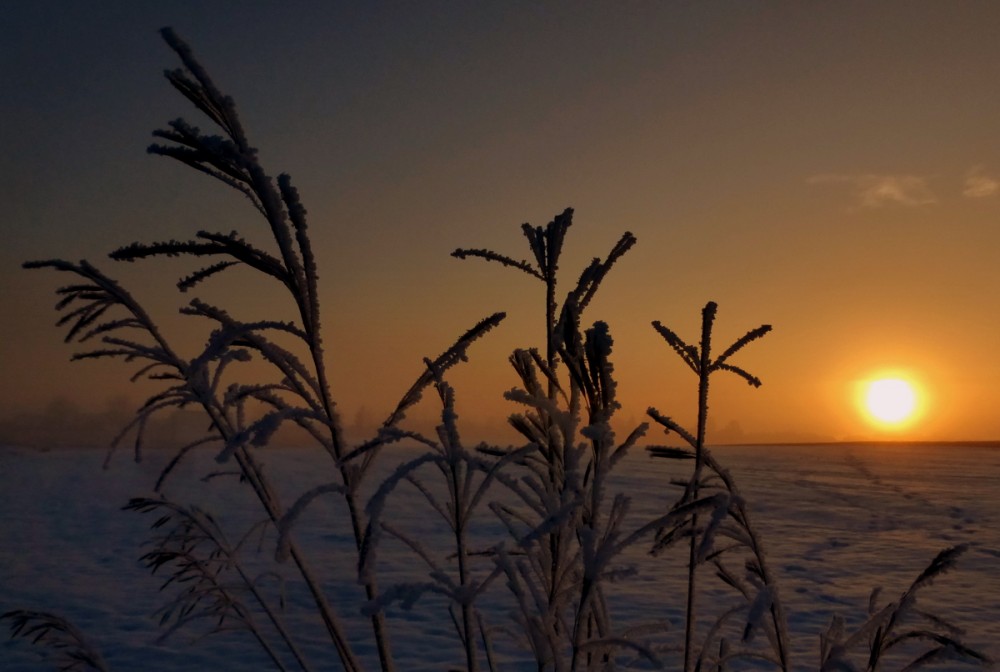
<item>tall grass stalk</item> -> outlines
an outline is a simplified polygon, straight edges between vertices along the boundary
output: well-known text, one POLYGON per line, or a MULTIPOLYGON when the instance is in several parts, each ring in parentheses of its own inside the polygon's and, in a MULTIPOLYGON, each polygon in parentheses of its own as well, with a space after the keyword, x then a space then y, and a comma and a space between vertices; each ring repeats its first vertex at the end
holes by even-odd
MULTIPOLYGON (((712 334, 718 306, 710 301, 702 311, 699 347, 689 345, 673 331, 658 321, 652 325, 671 348, 698 377, 697 398, 697 430, 692 433, 651 407, 647 414, 668 431, 681 435, 693 450, 694 467, 678 506, 698 501, 705 483, 703 478, 706 465, 713 477, 722 480, 721 496, 708 524, 702 525, 698 511, 693 511, 684 528, 677 527, 660 536, 658 547, 662 548, 684 535, 688 538, 687 588, 685 612, 684 670, 700 669, 709 653, 712 636, 720 632, 721 620, 712 626, 704 643, 696 643, 698 619, 698 568, 707 559, 713 560, 719 575, 749 601, 747 618, 741 640, 748 643, 751 633, 759 626, 760 610, 754 606, 765 603, 771 615, 768 632, 776 666, 783 670, 789 669, 787 630, 774 579, 768 571, 760 540, 750 522, 748 511, 731 478, 712 457, 706 443, 710 376, 721 371, 734 373, 756 388, 762 383, 758 378, 730 362, 730 358, 750 343, 766 335, 771 329, 771 325, 762 325, 749 331, 731 345, 718 358, 712 359, 712 334), (752 593, 721 562, 723 552, 748 549, 751 557, 746 566, 759 584, 757 593, 752 593), (715 549, 716 534, 730 536, 737 544, 727 549, 715 549), (727 530, 722 521, 731 521, 736 527, 727 530)), ((686 452, 666 451, 654 447, 650 450, 655 457, 686 457, 686 452)), ((725 641, 720 641, 720 651, 727 648, 725 641)), ((725 663, 721 654, 717 665, 725 663)))

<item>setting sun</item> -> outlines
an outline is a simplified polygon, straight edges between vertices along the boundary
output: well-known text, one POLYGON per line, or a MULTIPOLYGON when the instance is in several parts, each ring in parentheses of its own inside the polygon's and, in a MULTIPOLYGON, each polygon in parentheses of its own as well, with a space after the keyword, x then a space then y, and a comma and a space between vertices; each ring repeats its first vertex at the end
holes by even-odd
POLYGON ((864 407, 873 419, 879 423, 888 426, 898 426, 911 419, 917 409, 917 394, 912 384, 905 380, 898 378, 883 378, 871 382, 867 385, 864 397, 864 407))

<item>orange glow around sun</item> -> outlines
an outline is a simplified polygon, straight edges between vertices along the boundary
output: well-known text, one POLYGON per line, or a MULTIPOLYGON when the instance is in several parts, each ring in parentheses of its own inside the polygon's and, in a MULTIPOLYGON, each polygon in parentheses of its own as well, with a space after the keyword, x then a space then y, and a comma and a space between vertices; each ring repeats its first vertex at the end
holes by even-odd
POLYGON ((862 383, 858 400, 860 408, 868 421, 876 427, 886 430, 899 430, 910 426, 923 412, 924 399, 920 386, 907 376, 895 374, 876 376, 862 383))

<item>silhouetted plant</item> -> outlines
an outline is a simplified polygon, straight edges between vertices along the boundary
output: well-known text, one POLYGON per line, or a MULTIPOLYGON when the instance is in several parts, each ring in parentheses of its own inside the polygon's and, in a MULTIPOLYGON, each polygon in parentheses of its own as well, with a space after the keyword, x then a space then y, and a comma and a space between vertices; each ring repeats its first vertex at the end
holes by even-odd
MULTIPOLYGON (((751 330, 714 358, 711 344, 716 305, 705 306, 699 346, 689 345, 658 321, 654 327, 698 377, 698 424, 694 433, 650 407, 649 418, 688 443, 687 448, 648 446, 652 456, 689 459, 692 469, 674 503, 650 519, 633 521, 627 494, 612 491, 611 473, 649 429, 643 422, 620 441, 611 426, 618 409, 610 327, 600 320, 584 328, 582 317, 611 268, 637 241, 631 233, 624 233, 604 259, 594 258, 559 302, 557 271, 574 211, 567 209, 545 226, 522 225, 534 263, 484 249, 457 249, 454 257, 480 257, 521 271, 543 282, 545 349, 519 348, 509 358, 520 384, 503 395, 521 409, 508 419, 524 442, 514 447, 464 444, 448 370, 466 358, 470 346, 505 318, 497 312, 477 323, 437 357, 424 359, 423 370, 371 438, 352 445, 344 438, 323 348, 317 267, 300 198, 287 174, 273 178, 262 168, 229 97, 222 94, 182 41, 168 28, 161 34, 185 67, 165 73, 171 84, 215 124, 220 135, 209 135, 179 118, 154 135, 166 142, 148 148, 205 173, 244 195, 268 226, 271 250, 251 244, 237 233, 199 231, 193 240, 130 244, 111 253, 112 259, 131 262, 154 256, 209 257, 214 260, 176 283, 183 292, 239 264, 282 284, 295 307, 296 321, 244 320, 195 297, 180 312, 213 325, 205 346, 190 359, 177 353, 144 309, 122 286, 87 261, 46 260, 24 264, 71 274, 73 283, 57 290, 66 340, 89 347, 73 359, 119 359, 140 365, 133 378, 157 381, 163 388, 148 398, 113 447, 131 431, 138 460, 148 419, 162 411, 192 406, 204 409, 210 425, 204 435, 177 449, 154 483, 158 497, 133 498, 125 508, 154 516, 152 547, 140 559, 174 594, 158 612, 167 637, 183 627, 207 635, 234 627, 249 631, 277 669, 313 669, 294 631, 285 624, 283 592, 261 588, 277 574, 248 569, 249 540, 273 544, 275 561, 289 563, 307 591, 342 669, 355 672, 366 668, 344 626, 344 610, 361 606, 380 669, 396 670, 396 656, 388 635, 387 610, 396 603, 407 609, 430 592, 444 597, 467 670, 502 669, 493 642, 508 634, 530 654, 538 671, 612 670, 632 657, 649 668, 672 669, 666 654, 680 653, 684 670, 724 670, 735 661, 756 659, 782 670, 790 670, 788 632, 775 581, 747 506, 731 475, 715 460, 706 442, 710 375, 731 372, 757 387, 761 381, 730 361, 742 348, 771 330, 767 325, 751 330), (676 643, 660 622, 620 624, 610 598, 614 585, 636 572, 625 551, 641 547, 655 554, 685 541, 687 554, 683 641, 676 643), (198 506, 171 500, 161 492, 179 464, 198 449, 213 449, 261 505, 261 520, 234 534, 198 506), (329 596, 295 535, 304 513, 323 495, 341 500, 347 517, 327 524, 350 528, 363 597, 329 596), (330 457, 328 477, 320 485, 292 496, 279 490, 259 457, 285 423, 299 427, 330 457), (414 487, 450 534, 446 548, 432 548, 386 519, 386 506, 402 487, 414 487), (387 538, 403 544, 427 571, 380 589, 378 551, 387 538), (400 465, 378 484, 365 482, 384 446, 405 441, 425 449, 400 465), (405 415, 432 388, 440 405, 440 421, 431 437, 403 426, 405 415), (701 595, 700 568, 708 563, 739 598, 734 606, 701 595), (492 623, 481 602, 505 590, 514 609, 510 625, 492 623), (254 357, 269 365, 270 379, 240 382, 241 365, 254 357), (472 530, 475 517, 490 512, 504 532, 492 540, 472 530), (754 646, 756 633, 762 632, 767 646, 754 646)), ((837 620, 823 638, 822 669, 854 669, 847 656, 862 643, 869 645, 869 670, 876 670, 884 653, 912 640, 929 639, 935 644, 909 664, 920 667, 947 653, 986 663, 986 657, 961 645, 955 632, 912 606, 916 591, 949 566, 960 549, 944 552, 897 602, 872 612, 870 620, 849 637, 837 620), (912 613, 929 618, 931 628, 900 630, 902 618, 912 613)), ((14 633, 56 647, 66 670, 107 669, 74 627, 55 615, 21 610, 4 614, 14 633)))
MULTIPOLYGON (((903 652, 902 670, 913 670, 933 665, 944 660, 960 660, 971 664, 989 665, 993 662, 980 652, 961 643, 962 630, 935 614, 919 609, 916 604, 917 593, 946 571, 953 568, 959 556, 968 549, 968 545, 963 544, 942 550, 901 595, 899 599, 878 608, 881 589, 873 589, 869 601, 869 618, 852 633, 845 633, 844 618, 834 617, 826 632, 821 635, 821 672, 862 669, 873 672, 883 668, 884 658, 898 650, 903 652), (868 654, 863 668, 857 667, 851 660, 859 650, 868 654), (921 625, 907 625, 915 620, 921 625)), ((898 665, 902 663, 897 657, 893 662, 898 665)))
POLYGON ((515 594, 521 614, 521 625, 539 668, 570 669, 590 668, 597 661, 607 661, 610 650, 629 645, 652 659, 652 654, 619 637, 613 637, 602 585, 614 576, 606 565, 623 547, 616 546, 628 498, 620 497, 605 511, 605 483, 612 467, 645 432, 646 424, 639 426, 618 446, 610 423, 618 407, 610 359, 612 340, 606 323, 598 322, 581 334, 581 316, 614 263, 636 243, 635 237, 626 231, 604 260, 593 258, 560 305, 556 301, 559 261, 574 211, 567 209, 545 227, 521 226, 537 265, 485 249, 457 249, 452 255, 459 258, 478 257, 524 271, 545 283, 545 359, 535 350, 517 350, 510 359, 524 387, 506 393, 506 398, 527 408, 525 412, 512 415, 509 422, 537 452, 519 462, 529 472, 521 481, 500 478, 526 508, 522 512, 500 504, 493 507, 524 554, 516 563, 503 547, 497 556, 515 594), (566 365, 568 381, 560 382, 559 363, 566 365), (566 668, 561 657, 566 650, 572 651, 566 668))
POLYGON ((762 381, 728 360, 745 346, 771 331, 771 325, 763 325, 749 331, 713 359, 712 352, 712 333, 717 310, 716 304, 710 301, 702 310, 702 323, 699 346, 690 345, 658 321, 653 326, 673 350, 698 377, 697 430, 692 433, 654 408, 648 409, 648 415, 669 432, 676 432, 694 452, 650 448, 651 455, 662 457, 693 457, 694 467, 677 506, 683 506, 700 499, 706 489, 712 490, 717 503, 706 525, 696 511, 681 523, 658 533, 655 549, 659 550, 683 538, 688 538, 687 588, 684 654, 684 670, 701 669, 708 662, 715 666, 723 666, 727 660, 743 655, 762 655, 731 650, 722 635, 725 622, 735 617, 740 610, 732 609, 725 612, 712 624, 702 644, 696 646, 697 612, 697 577, 699 565, 712 561, 719 578, 738 591, 746 601, 746 618, 738 641, 748 643, 763 622, 774 655, 773 662, 782 670, 788 669, 788 634, 775 580, 768 568, 759 537, 755 532, 745 503, 732 478, 712 457, 706 443, 710 376, 721 371, 734 373, 754 387, 759 387, 762 381), (723 564, 724 556, 735 555, 737 551, 747 551, 751 557, 745 562, 746 576, 742 578, 723 564), (713 659, 710 647, 714 637, 719 637, 719 658, 713 659), (717 537, 725 538, 727 546, 716 546, 717 537), (770 617, 766 622, 762 617, 766 612, 770 617))
MULTIPOLYGON (((132 425, 136 430, 135 450, 139 458, 145 424, 155 412, 194 405, 203 407, 212 425, 207 436, 179 450, 159 481, 196 446, 219 444, 219 462, 236 461, 242 479, 253 489, 272 524, 280 525, 288 510, 253 450, 267 445, 277 428, 289 421, 307 432, 331 457, 339 480, 327 488, 345 500, 357 548, 362 548, 364 525, 357 490, 379 448, 385 443, 381 434, 353 452, 346 448, 326 370, 321 334, 317 274, 303 207, 287 174, 272 179, 259 164, 256 151, 249 143, 231 98, 221 93, 187 47, 170 29, 162 30, 164 39, 180 58, 185 69, 166 72, 168 81, 222 130, 222 135, 207 135, 179 118, 153 134, 173 144, 151 144, 150 153, 171 157, 213 177, 246 196, 268 225, 277 253, 257 248, 236 235, 200 231, 194 240, 130 244, 111 253, 112 259, 131 261, 153 256, 211 256, 225 259, 180 279, 177 286, 184 291, 240 263, 284 284, 296 307, 299 324, 267 320, 242 321, 220 308, 194 298, 181 313, 205 318, 217 324, 202 352, 188 360, 175 353, 147 313, 123 287, 90 264, 55 260, 26 263, 25 268, 51 268, 79 276, 84 282, 63 287, 57 308, 65 311, 58 324, 69 327, 65 340, 85 343, 99 336, 103 346, 74 355, 75 359, 116 358, 143 363, 132 379, 143 377, 168 383, 168 387, 145 401, 132 425), (262 358, 278 375, 274 382, 223 385, 234 366, 255 356, 262 358), (277 335, 294 338, 306 353, 305 360, 273 339, 277 335), (247 411, 252 403, 265 410, 256 417, 247 411)), ((338 609, 329 601, 297 543, 286 533, 283 537, 284 555, 291 558, 309 589, 318 612, 345 669, 361 669, 346 635, 338 609)), ((504 318, 499 312, 479 322, 433 363, 442 372, 465 358, 467 347, 504 318)), ((383 433, 396 426, 433 378, 422 374, 383 424, 383 433)), ((382 612, 372 613, 372 627, 382 669, 394 669, 382 612)), ((364 587, 369 601, 379 596, 372 576, 364 587)))
POLYGON ((110 672, 100 653, 75 626, 63 618, 46 612, 23 610, 13 610, 0 615, 0 620, 10 620, 11 637, 19 637, 31 640, 33 644, 43 645, 53 653, 55 668, 59 672, 86 672, 90 670, 97 672, 110 672))
MULTIPOLYGON (((742 658, 766 659, 782 670, 789 670, 789 636, 776 578, 770 569, 760 535, 756 532, 747 503, 731 475, 713 456, 706 443, 710 375, 722 371, 733 373, 755 388, 761 385, 760 379, 730 362, 730 358, 750 343, 766 335, 772 328, 767 324, 748 331, 713 360, 711 336, 718 306, 710 301, 703 310, 700 346, 690 345, 658 321, 652 325, 672 349, 698 377, 697 431, 693 433, 652 407, 646 412, 654 421, 683 439, 689 448, 653 446, 646 448, 653 457, 693 460, 694 466, 689 481, 678 483, 684 489, 675 509, 712 497, 716 501, 707 524, 697 508, 676 524, 658 531, 654 553, 687 538, 688 546, 684 670, 724 669, 729 662, 742 658), (743 603, 721 610, 698 643, 697 638, 698 567, 710 562, 717 578, 737 592, 743 603), (764 631, 771 651, 769 655, 746 647, 759 629, 764 631), (732 569, 734 564, 743 566, 743 576, 732 569), (736 626, 727 640, 727 626, 736 626)), ((878 589, 872 592, 868 620, 852 633, 846 633, 844 619, 835 617, 821 639, 821 670, 860 670, 849 660, 858 649, 867 647, 868 661, 865 670, 876 671, 884 653, 918 641, 931 641, 930 647, 904 656, 902 670, 916 669, 948 657, 974 664, 991 664, 989 657, 960 643, 961 631, 940 617, 914 608, 917 590, 954 565, 965 546, 944 549, 897 600, 877 610, 878 589), (899 632, 899 625, 910 615, 920 618, 927 626, 899 632)))
POLYGON ((161 587, 161 591, 176 584, 179 589, 175 597, 155 612, 161 627, 166 627, 160 641, 182 628, 189 628, 199 621, 208 621, 210 625, 207 634, 237 627, 250 632, 278 670, 286 670, 280 655, 271 644, 266 631, 258 625, 250 601, 257 605, 272 626, 281 643, 303 669, 310 669, 303 654, 282 619, 283 601, 274 607, 260 589, 261 582, 268 577, 250 575, 240 558, 241 547, 263 527, 263 522, 250 528, 236 546, 229 542, 223 529, 209 513, 195 506, 184 506, 161 499, 133 498, 124 509, 144 513, 153 513, 160 516, 151 527, 160 534, 153 539, 153 547, 138 559, 154 574, 163 569, 169 574, 161 587))

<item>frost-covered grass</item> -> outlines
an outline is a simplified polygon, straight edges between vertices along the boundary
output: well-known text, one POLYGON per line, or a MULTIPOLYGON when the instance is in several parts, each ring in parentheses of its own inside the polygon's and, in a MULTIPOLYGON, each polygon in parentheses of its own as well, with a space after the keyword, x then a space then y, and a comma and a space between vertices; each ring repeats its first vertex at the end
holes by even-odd
MULTIPOLYGON (((71 280, 59 290, 60 323, 83 359, 119 359, 138 367, 132 375, 160 385, 119 439, 132 441, 139 460, 149 419, 186 408, 205 413, 205 435, 147 458, 127 477, 84 467, 91 453, 5 454, 11 475, 21 468, 65 479, 57 465, 70 465, 76 486, 29 490, 12 497, 11 528, 23 530, 25 549, 38 528, 20 523, 16 508, 42 505, 41 519, 69 527, 69 545, 45 554, 49 569, 12 558, 15 573, 79 579, 44 595, 18 594, 3 616, 15 635, 48 646, 61 670, 170 667, 175 654, 184 666, 296 670, 534 669, 561 672, 625 668, 701 670, 792 669, 796 655, 828 670, 934 666, 952 658, 975 664, 987 661, 937 609, 923 609, 929 585, 971 549, 982 558, 996 551, 967 544, 963 507, 947 503, 961 520, 948 543, 919 548, 923 561, 904 568, 890 592, 867 594, 881 571, 870 565, 852 569, 851 584, 829 594, 857 606, 855 613, 817 616, 816 598, 790 630, 787 610, 811 589, 786 595, 779 587, 783 575, 810 574, 845 543, 812 518, 814 547, 775 554, 750 502, 776 502, 799 488, 771 471, 751 498, 707 441, 710 382, 718 376, 738 376, 754 388, 762 382, 737 362, 740 351, 768 334, 770 325, 753 327, 731 344, 712 342, 718 306, 706 303, 698 329, 675 330, 657 321, 651 325, 691 371, 697 426, 687 428, 655 408, 647 409, 648 420, 620 434, 611 326, 584 317, 603 280, 637 241, 629 232, 569 281, 559 262, 574 216, 568 208, 544 226, 521 225, 528 259, 487 249, 459 248, 453 256, 495 263, 536 279, 545 342, 514 350, 509 359, 517 385, 507 392, 519 445, 466 444, 449 375, 506 315, 491 313, 439 351, 368 440, 346 440, 336 406, 352 389, 329 378, 321 324, 348 317, 322 312, 318 268, 301 199, 288 175, 271 176, 261 165, 232 101, 219 90, 182 40, 166 29, 162 35, 184 65, 166 78, 213 126, 209 133, 177 118, 148 150, 190 166, 240 193, 271 238, 265 247, 236 232, 199 231, 192 240, 132 243, 110 253, 116 261, 137 262, 156 255, 200 260, 177 284, 186 293, 235 266, 248 267, 262 281, 284 286, 294 320, 276 321, 265 315, 238 315, 194 297, 181 311, 206 337, 201 351, 179 353, 132 294, 92 263, 42 260, 24 266, 56 270, 71 280), (105 508, 126 502, 132 517, 121 536, 67 521, 59 507, 92 500, 105 508), (132 588, 134 542, 146 538, 139 561, 162 584, 159 596, 132 588), (437 405, 439 425, 424 434, 407 425, 406 414, 418 403, 437 405), (315 445, 309 453, 275 448, 277 431, 292 426, 315 445), (166 648, 195 638, 200 646, 141 651, 151 610, 166 648), (104 551, 96 565, 110 568, 103 582, 79 554, 114 539, 114 555, 104 551), (651 426, 675 445, 649 443, 651 426), (244 366, 250 359, 263 362, 270 374, 244 366), (807 655, 796 637, 820 644, 807 655), (110 600, 114 623, 100 622, 110 600)), ((855 508, 880 487, 878 472, 856 455, 846 464, 866 486, 855 493, 798 471, 811 494, 829 488, 855 508)), ((801 524, 799 510, 785 504, 778 519, 801 524)), ((886 523, 906 536, 915 530, 906 520, 886 523)), ((915 501, 934 507, 933 497, 914 491, 915 501)))

